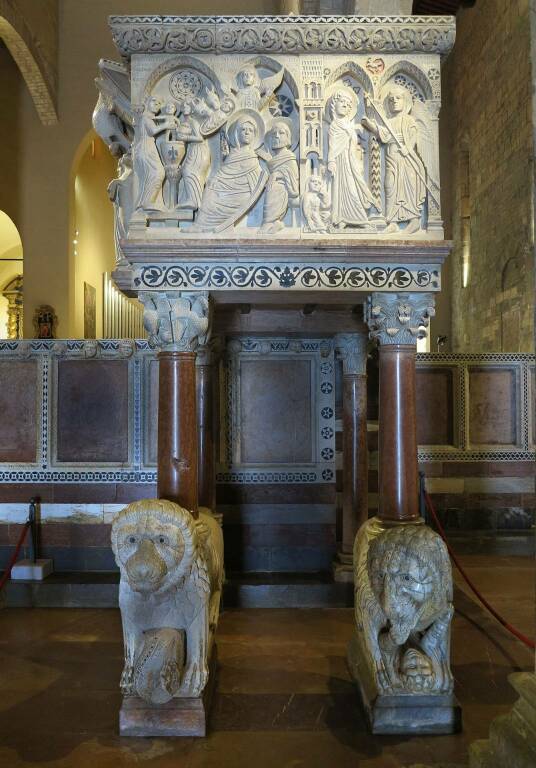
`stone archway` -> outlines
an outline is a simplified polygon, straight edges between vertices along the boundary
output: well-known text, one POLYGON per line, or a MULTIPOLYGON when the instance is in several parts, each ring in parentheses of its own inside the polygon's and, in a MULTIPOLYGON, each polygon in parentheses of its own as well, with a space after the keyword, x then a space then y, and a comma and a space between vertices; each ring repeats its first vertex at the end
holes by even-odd
POLYGON ((0 37, 4 42, 20 70, 28 87, 41 122, 45 125, 54 125, 58 123, 56 108, 56 73, 53 68, 46 60, 39 47, 39 43, 30 30, 23 16, 13 5, 9 0, 0 0, 0 37))

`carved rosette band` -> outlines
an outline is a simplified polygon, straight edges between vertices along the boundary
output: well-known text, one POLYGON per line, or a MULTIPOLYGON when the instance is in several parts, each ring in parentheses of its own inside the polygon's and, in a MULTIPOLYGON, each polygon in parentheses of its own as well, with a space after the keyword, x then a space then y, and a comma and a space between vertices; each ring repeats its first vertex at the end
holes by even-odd
POLYGON ((337 358, 343 361, 343 375, 366 375, 367 347, 367 339, 366 335, 357 333, 348 333, 346 334, 337 334, 334 341, 337 358))
POLYGON ((417 294, 404 294, 374 293, 369 297, 365 306, 365 315, 370 331, 370 338, 379 340, 380 345, 415 345, 418 339, 425 338, 430 318, 435 315, 434 295, 429 293, 417 294))
POLYGON ((138 297, 144 306, 144 326, 149 335, 149 344, 164 351, 189 352, 195 352, 199 346, 207 343, 209 335, 209 297, 208 292, 189 293, 179 292, 167 292, 163 293, 149 292, 141 292, 138 297))

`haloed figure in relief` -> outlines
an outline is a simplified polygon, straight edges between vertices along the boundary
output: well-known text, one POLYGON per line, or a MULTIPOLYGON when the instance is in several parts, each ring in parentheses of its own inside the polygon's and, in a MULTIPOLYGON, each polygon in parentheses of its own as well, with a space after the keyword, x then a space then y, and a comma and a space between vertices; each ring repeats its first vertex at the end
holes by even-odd
POLYGON ((257 150, 264 138, 264 124, 260 115, 252 110, 246 109, 236 112, 226 131, 226 138, 230 149, 227 158, 215 174, 207 182, 201 203, 197 221, 190 231, 219 232, 231 226, 241 218, 258 200, 265 186, 268 175, 261 166, 257 150))
POLYGON ((164 204, 162 194, 162 188, 165 177, 165 171, 154 138, 163 131, 174 129, 178 122, 174 115, 169 115, 160 121, 155 119, 161 107, 160 101, 154 97, 149 99, 143 113, 136 121, 134 139, 132 147, 133 166, 138 182, 138 193, 135 206, 136 210, 164 210, 164 204))
POLYGON ((410 234, 418 231, 421 227, 421 218, 427 191, 426 184, 426 169, 416 151, 419 147, 419 127, 414 117, 410 113, 414 102, 409 91, 400 86, 393 86, 387 95, 388 118, 383 121, 383 125, 367 118, 363 118, 363 125, 376 136, 386 147, 385 187, 387 232, 397 232, 401 224, 406 223, 404 233, 410 234))
POLYGON ((369 225, 367 210, 374 206, 374 198, 363 176, 362 151, 358 141, 358 127, 354 122, 358 104, 356 95, 348 88, 340 87, 330 96, 327 103, 327 113, 330 123, 328 133, 328 171, 332 179, 331 197, 332 201, 332 222, 335 227, 342 229, 347 226, 358 226, 363 227, 369 225))
POLYGON ((283 118, 275 119, 267 136, 266 144, 271 152, 271 156, 266 160, 270 173, 265 191, 263 215, 263 223, 259 231, 266 234, 276 233, 284 227, 283 219, 288 211, 289 201, 296 202, 299 197, 299 175, 296 157, 290 148, 292 143, 292 129, 290 121, 283 118))

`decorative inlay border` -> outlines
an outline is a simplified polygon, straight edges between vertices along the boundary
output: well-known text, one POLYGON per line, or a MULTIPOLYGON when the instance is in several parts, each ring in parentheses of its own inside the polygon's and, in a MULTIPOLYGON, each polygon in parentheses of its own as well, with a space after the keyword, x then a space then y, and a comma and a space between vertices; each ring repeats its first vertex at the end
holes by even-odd
POLYGON ((115 45, 125 58, 140 53, 232 53, 306 53, 339 52, 365 53, 369 52, 396 53, 424 52, 446 55, 452 47, 455 39, 454 18, 449 16, 396 16, 388 17, 332 16, 173 16, 144 15, 140 16, 110 16, 109 23, 115 45))
POLYGON ((225 430, 227 438, 223 457, 216 476, 218 483, 322 483, 335 481, 335 373, 333 344, 331 339, 304 339, 243 337, 229 341, 226 352, 227 360, 225 382, 227 391, 223 393, 222 401, 227 404, 225 430), (240 365, 242 360, 269 359, 291 359, 308 358, 312 363, 311 372, 312 462, 303 465, 285 464, 254 465, 241 463, 241 444, 240 365))
POLYGON ((276 263, 242 262, 233 265, 193 262, 169 266, 157 264, 146 264, 133 270, 133 287, 139 290, 178 290, 207 289, 214 290, 315 290, 322 289, 364 291, 372 290, 395 291, 439 291, 441 287, 440 270, 426 265, 414 265, 410 267, 401 265, 385 266, 374 264, 351 265, 328 262, 321 266, 311 263, 276 263))

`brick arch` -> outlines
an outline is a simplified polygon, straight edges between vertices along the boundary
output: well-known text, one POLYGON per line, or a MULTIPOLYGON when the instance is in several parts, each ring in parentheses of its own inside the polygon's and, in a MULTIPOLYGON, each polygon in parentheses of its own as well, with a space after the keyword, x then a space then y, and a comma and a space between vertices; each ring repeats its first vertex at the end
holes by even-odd
POLYGON ((45 125, 54 125, 58 123, 55 102, 55 89, 52 76, 34 38, 31 33, 23 17, 8 0, 0 0, 0 36, 11 54, 23 76, 32 98, 41 122, 45 125))

